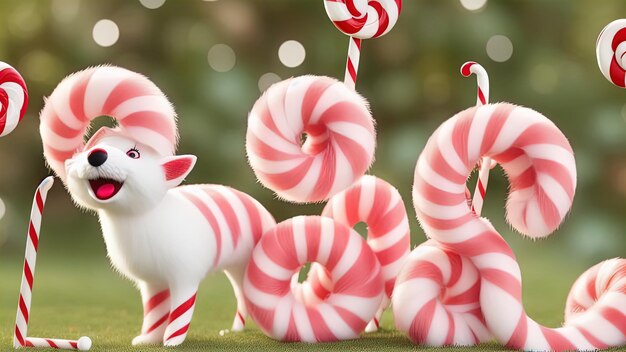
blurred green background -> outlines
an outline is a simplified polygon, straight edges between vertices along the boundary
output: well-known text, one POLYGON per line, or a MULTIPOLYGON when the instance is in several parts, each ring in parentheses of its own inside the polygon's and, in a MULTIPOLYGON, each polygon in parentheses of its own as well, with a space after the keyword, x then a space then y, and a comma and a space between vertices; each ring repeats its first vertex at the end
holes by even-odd
MULTIPOLYGON (((475 78, 463 78, 458 71, 463 62, 474 59, 483 65, 491 77, 491 102, 507 101, 532 107, 552 119, 570 139, 576 154, 579 182, 573 210, 559 231, 546 240, 531 241, 511 232, 503 217, 507 185, 500 168, 492 172, 484 213, 500 229, 518 255, 525 281, 524 296, 528 311, 544 324, 559 324, 568 288, 582 271, 601 260, 626 254, 626 92, 608 83, 596 66, 595 41, 602 28, 614 19, 626 17, 626 2, 619 0, 489 0, 477 11, 466 8, 477 0, 405 0, 398 25, 384 37, 364 42, 357 88, 369 101, 378 125, 378 147, 372 173, 393 183, 404 196, 411 221, 413 246, 426 239, 416 222, 410 196, 413 168, 425 141, 438 125, 457 112, 475 104, 475 78)), ((269 81, 304 74, 328 75, 343 78, 348 39, 329 22, 321 0, 245 0, 191 1, 3 0, 0 6, 0 59, 16 67, 27 81, 31 101, 26 117, 14 133, 0 140, 0 326, 0 346, 8 348, 12 332, 30 203, 35 186, 47 175, 38 130, 38 115, 44 99, 64 76, 92 65, 112 63, 146 74, 168 95, 178 111, 181 140, 179 153, 193 153, 200 158, 187 183, 223 183, 245 191, 263 203, 279 221, 300 214, 320 214, 323 204, 302 206, 283 203, 257 182, 246 161, 244 147, 247 113, 269 81), (279 58, 279 47, 291 39, 303 45, 307 56, 298 67, 286 67, 279 58), (110 22, 96 24, 105 18, 113 22, 120 32, 117 40, 106 31, 110 22), (100 46, 95 39, 115 41, 111 46, 100 46)), ((96 217, 76 208, 59 182, 49 194, 41 237, 31 332, 55 332, 59 337, 89 334, 96 342, 116 337, 126 346, 140 327, 140 301, 132 286, 110 270, 96 217)), ((191 338, 199 345, 230 324, 235 303, 224 279, 208 280, 199 299, 212 297, 194 319, 191 338)), ((402 337, 385 344, 400 348, 411 347, 402 337)), ((239 348, 254 346, 240 338, 239 348)), ((387 315, 384 327, 391 330, 393 324, 387 315)), ((363 345, 356 344, 338 348, 360 349, 363 345)), ((266 341, 257 331, 254 338, 266 341)))

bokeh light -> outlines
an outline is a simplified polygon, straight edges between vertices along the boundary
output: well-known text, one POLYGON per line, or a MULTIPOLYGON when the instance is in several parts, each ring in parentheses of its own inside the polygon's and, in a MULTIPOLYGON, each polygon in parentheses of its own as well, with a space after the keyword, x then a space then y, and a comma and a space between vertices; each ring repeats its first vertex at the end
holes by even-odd
POLYGON ((225 44, 216 44, 209 49, 208 56, 208 62, 211 68, 218 72, 227 72, 231 70, 235 66, 236 60, 236 56, 234 50, 229 46, 225 44))
POLYGON ((489 58, 496 62, 504 62, 510 59, 513 53, 513 45, 510 39, 503 35, 493 35, 488 41, 486 45, 486 51, 489 58))
POLYGON ((305 60, 306 52, 304 46, 299 42, 294 40, 290 40, 283 43, 280 47, 278 53, 279 59, 283 65, 287 67, 292 68, 300 66, 305 60))
POLYGON ((111 20, 107 19, 102 19, 94 25, 92 34, 95 42, 99 45, 103 47, 109 47, 113 45, 118 41, 119 37, 119 29, 116 23, 111 20))
POLYGON ((1 197, 0 199, 0 220, 3 219, 6 213, 6 206, 1 197))
POLYGON ((488 0, 460 0, 461 5, 466 9, 472 11, 476 11, 481 9, 486 5, 487 1, 488 0))
POLYGON ((258 85, 259 89, 262 93, 264 91, 272 85, 280 81, 281 81, 281 77, 276 74, 272 72, 269 72, 264 74, 259 78, 258 85))
POLYGON ((139 0, 141 4, 145 7, 149 9, 156 9, 160 7, 164 4, 166 0, 139 0))

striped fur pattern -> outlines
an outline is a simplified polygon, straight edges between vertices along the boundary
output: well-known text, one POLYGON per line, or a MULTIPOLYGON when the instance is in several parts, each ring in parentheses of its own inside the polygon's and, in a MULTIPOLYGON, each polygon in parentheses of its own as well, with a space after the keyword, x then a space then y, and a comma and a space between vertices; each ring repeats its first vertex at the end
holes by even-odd
POLYGON ((27 347, 47 347, 63 349, 84 350, 89 350, 91 346, 91 340, 87 337, 82 337, 78 340, 72 340, 49 338, 27 337, 30 309, 33 293, 34 279, 39 240, 44 207, 48 192, 54 183, 54 179, 50 176, 43 180, 37 188, 32 205, 24 261, 23 272, 18 303, 13 343, 14 348, 27 347))
POLYGON ((621 88, 626 88, 626 19, 619 19, 610 23, 603 29, 598 38, 596 46, 596 51, 598 64, 601 71, 608 81, 621 88))
POLYGON ((361 96, 333 78, 314 76, 302 76, 280 82, 272 86, 258 99, 249 115, 246 148, 250 164, 259 180, 267 187, 275 191, 278 196, 293 202, 312 202, 325 200, 348 187, 364 174, 373 161, 375 145, 375 137, 374 123, 366 102, 361 96), (306 141, 302 144, 302 133, 306 133, 306 141))
MULTIPOLYGON (((349 188, 332 197, 324 209, 322 214, 350 227, 354 226, 361 221, 368 225, 367 243, 375 254, 381 266, 382 277, 385 285, 385 296, 374 318, 367 326, 366 331, 371 332, 378 330, 380 318, 390 301, 393 291, 396 278, 410 251, 410 233, 407 213, 402 199, 397 189, 385 181, 374 176, 366 175, 349 188)), ((312 296, 314 301, 322 300, 329 295, 332 285, 328 272, 320 264, 314 264, 305 284, 299 288, 305 292, 299 293, 306 299, 312 296)))
POLYGON ((269 336, 282 341, 325 342, 357 338, 374 315, 381 302, 383 295, 383 282, 379 264, 373 252, 356 231, 327 217, 311 216, 299 216, 280 223, 261 239, 254 251, 245 275, 244 290, 249 312, 262 331, 269 336), (321 264, 330 274, 333 284, 333 290, 323 302, 311 305, 296 298, 290 286, 292 278, 306 262, 315 262, 321 264))
POLYGON ((325 0, 324 3, 328 16, 338 29, 345 34, 358 39, 367 39, 379 37, 389 32, 395 25, 401 12, 402 0, 325 0))
MULTIPOLYGON (((511 187, 506 207, 508 222, 521 233, 533 237, 545 237, 554 231, 561 223, 571 207, 576 187, 576 168, 572 150, 565 136, 550 120, 533 110, 504 103, 466 109, 444 123, 431 137, 417 162, 413 191, 414 205, 421 225, 429 236, 451 250, 469 259, 478 270, 481 278, 480 303, 487 325, 496 338, 508 348, 537 351, 590 350, 626 344, 626 336, 623 329, 626 300, 620 278, 614 285, 594 291, 602 294, 590 310, 557 329, 543 327, 527 316, 523 308, 520 268, 511 249, 500 235, 486 220, 478 218, 466 204, 465 181, 471 170, 481 157, 488 156, 500 164, 508 175, 511 187)), ((621 277, 624 272, 620 269, 612 274, 621 277)))
POLYGON ((197 185, 179 186, 195 165, 196 157, 191 155, 174 155, 177 137, 175 113, 170 103, 160 90, 144 76, 121 68, 108 66, 89 69, 70 76, 60 83, 48 99, 41 115, 41 131, 46 158, 53 169, 64 181, 73 199, 78 205, 97 212, 110 260, 120 273, 133 281, 140 290, 144 307, 144 319, 140 335, 133 339, 133 345, 150 344, 179 345, 185 340, 193 314, 198 286, 207 274, 216 271, 225 271, 232 284, 237 300, 237 310, 232 327, 233 332, 244 329, 247 314, 242 288, 244 272, 254 247, 263 233, 275 225, 274 219, 262 205, 248 195, 228 187, 217 185, 197 185), (108 115, 116 119, 120 126, 114 129, 102 128, 84 145, 82 135, 92 120, 99 115, 108 115))
POLYGON ((491 336, 485 322, 480 306, 480 277, 477 269, 469 260, 448 249, 431 239, 423 243, 412 251, 397 278, 392 301, 395 322, 397 329, 406 333, 415 344, 434 346, 469 346, 490 340, 491 336))
POLYGON ((0 137, 3 137, 11 133, 18 125, 24 116, 28 105, 28 91, 25 83, 18 71, 6 63, 0 61, 0 137))
POLYGON ((111 116, 120 124, 118 128, 134 139, 142 142, 163 155, 173 155, 176 148, 177 140, 176 114, 170 102, 157 86, 143 75, 119 67, 109 66, 98 66, 70 75, 61 82, 47 99, 40 116, 41 121, 40 128, 45 157, 49 165, 60 178, 65 181, 65 171, 64 162, 84 148, 83 140, 92 120, 100 116, 111 116))

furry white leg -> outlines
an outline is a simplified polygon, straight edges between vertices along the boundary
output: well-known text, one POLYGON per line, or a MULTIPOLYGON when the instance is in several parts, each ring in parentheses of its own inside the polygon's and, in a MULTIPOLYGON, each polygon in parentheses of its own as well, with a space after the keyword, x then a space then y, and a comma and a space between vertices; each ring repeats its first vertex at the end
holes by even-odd
POLYGON ((144 312, 143 324, 142 325, 141 334, 135 337, 132 341, 132 345, 151 344, 159 344, 163 341, 163 337, 169 315, 170 307, 170 292, 166 285, 153 285, 141 282, 139 286, 141 293, 144 312))
POLYGON ((197 290, 198 285, 189 285, 178 287, 174 286, 170 287, 171 298, 170 301, 170 313, 167 327, 164 334, 163 341, 164 346, 177 346, 183 343, 186 337, 192 318, 194 309, 197 290))
POLYGON ((247 315, 247 310, 245 305, 245 301, 243 293, 243 281, 245 273, 245 265, 240 265, 242 266, 226 269, 225 273, 229 279, 233 288, 233 290, 237 300, 237 309, 232 326, 231 331, 235 332, 244 331, 247 315))

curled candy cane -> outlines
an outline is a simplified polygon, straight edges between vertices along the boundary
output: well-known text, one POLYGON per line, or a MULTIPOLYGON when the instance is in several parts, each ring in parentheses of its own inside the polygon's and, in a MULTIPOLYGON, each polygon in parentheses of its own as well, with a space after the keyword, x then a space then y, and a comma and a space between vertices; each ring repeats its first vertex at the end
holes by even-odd
MULTIPOLYGON (((393 291, 396 278, 410 251, 410 233, 407 213, 402 199, 397 189, 387 182, 374 176, 367 175, 359 179, 355 184, 331 198, 323 211, 323 215, 351 227, 360 222, 367 224, 367 243, 375 254, 380 264, 385 287, 385 295, 376 314, 366 327, 366 332, 378 331, 381 315, 389 304, 393 291)), ((321 302, 332 292, 333 286, 329 273, 321 265, 314 263, 310 270, 306 281, 299 285, 293 282, 292 290, 306 302, 321 302)))
POLYGON ((602 73, 610 82, 619 87, 626 88, 626 19, 619 19, 608 24, 602 31, 597 39, 596 50, 598 64, 602 73))
POLYGON ((6 136, 16 128, 24 116, 28 105, 28 91, 25 83, 19 72, 9 65, 0 61, 0 137, 6 136))
POLYGON ((389 32, 395 25, 401 12, 402 0, 325 0, 324 2, 327 14, 336 27, 343 33, 350 36, 344 83, 352 89, 355 88, 360 57, 361 45, 361 40, 366 39, 377 38, 389 32))
MULTIPOLYGON (((545 237, 552 233, 561 223, 571 207, 576 187, 576 167, 571 146, 560 130, 544 116, 530 109, 504 103, 468 109, 454 116, 439 127, 429 140, 418 161, 413 189, 413 199, 418 219, 427 234, 445 247, 469 259, 478 270, 481 279, 480 302, 487 326, 497 339, 509 348, 538 351, 590 350, 626 345, 626 326, 623 259, 619 259, 619 265, 602 265, 604 275, 613 279, 598 278, 595 282, 598 286, 588 286, 589 293, 582 307, 587 310, 571 317, 562 328, 552 329, 542 326, 526 315, 522 302, 522 285, 520 268, 510 247, 486 219, 480 218, 467 207, 465 195, 465 180, 473 167, 483 156, 489 156, 501 165, 509 177, 511 188, 507 204, 507 220, 517 231, 532 237, 545 237)), ((579 284, 575 286, 572 296, 577 297, 579 284)))
POLYGON ((28 326, 33 289, 35 270, 42 217, 47 194, 54 182, 53 177, 46 177, 38 187, 32 205, 24 263, 21 285, 16 318, 13 343, 15 348, 28 347, 48 347, 64 349, 87 350, 91 349, 91 340, 87 337, 82 337, 77 340, 72 340, 45 338, 29 337, 27 335, 28 326))
POLYGON ((357 338, 374 315, 383 297, 383 283, 380 270, 380 265, 373 252, 365 242, 354 230, 327 217, 311 216, 299 216, 280 223, 273 229, 264 235, 254 250, 246 271, 243 288, 249 312, 262 331, 269 336, 282 341, 325 342, 357 338), (333 286, 332 292, 321 302, 314 304, 307 304, 295 296, 291 288, 292 277, 297 274, 302 266, 308 262, 316 262, 323 266, 330 274, 333 286))

